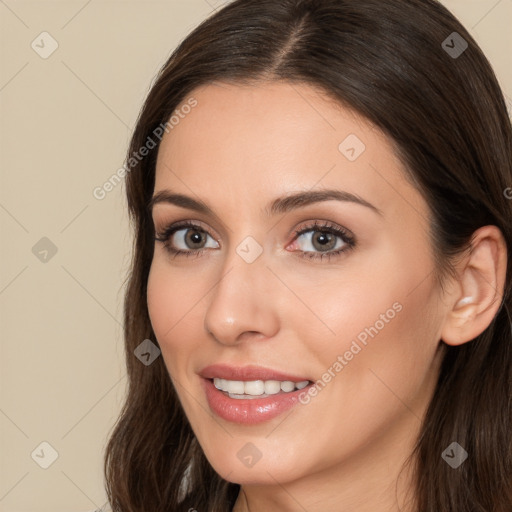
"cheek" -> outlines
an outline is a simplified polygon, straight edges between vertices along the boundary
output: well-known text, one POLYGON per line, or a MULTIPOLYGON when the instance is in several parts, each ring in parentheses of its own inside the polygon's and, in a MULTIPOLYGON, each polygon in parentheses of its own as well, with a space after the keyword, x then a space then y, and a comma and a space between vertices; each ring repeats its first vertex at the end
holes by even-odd
POLYGON ((348 350, 352 340, 358 337, 363 342, 372 339, 372 334, 377 338, 383 338, 404 321, 404 317, 422 308, 422 301, 426 299, 424 294, 430 283, 413 291, 416 286, 426 280, 431 263, 425 255, 427 250, 422 250, 425 241, 416 233, 412 243, 403 245, 403 237, 387 235, 379 237, 375 240, 365 240, 363 247, 349 256, 340 267, 339 274, 335 269, 325 275, 318 271, 318 278, 312 275, 307 279, 299 280, 291 275, 287 277, 295 293, 309 306, 310 313, 303 308, 295 313, 294 317, 304 333, 316 331, 323 334, 316 337, 320 351, 326 353, 348 350))
POLYGON ((323 283, 321 289, 309 292, 308 301, 316 315, 322 320, 323 326, 311 315, 295 315, 297 322, 296 326, 308 341, 310 353, 317 361, 317 368, 322 368, 321 380, 334 383, 325 385, 345 400, 348 396, 357 397, 352 406, 363 403, 376 407, 396 399, 393 393, 412 400, 429 375, 438 343, 438 319, 436 287, 432 280, 425 278, 429 264, 418 257, 414 258, 406 251, 391 250, 380 253, 379 265, 370 272, 363 271, 367 262, 362 262, 362 267, 353 270, 349 279, 339 282, 323 283), (312 328, 313 320, 320 326, 317 330, 312 328))
POLYGON ((147 302, 149 315, 153 329, 160 342, 160 336, 172 327, 173 323, 173 315, 176 310, 175 305, 175 295, 170 292, 172 285, 169 277, 159 264, 153 261, 148 277, 147 290, 147 302))
POLYGON ((343 302, 347 309, 339 315, 336 329, 340 334, 329 344, 323 343, 319 353, 323 354, 322 363, 327 372, 321 379, 333 382, 327 385, 325 394, 332 393, 336 396, 335 402, 344 403, 347 409, 360 416, 358 428, 370 430, 377 427, 380 421, 385 421, 401 411, 409 408, 419 415, 422 403, 435 381, 434 359, 438 345, 434 290, 426 283, 411 293, 400 291, 396 284, 393 292, 374 297, 371 301, 357 300, 343 302))
MULTIPOLYGON (((404 418, 410 423, 415 424, 429 398, 436 380, 433 362, 436 346, 436 326, 428 312, 430 302, 433 306, 435 298, 428 286, 420 287, 412 294, 400 293, 395 283, 395 289, 370 300, 349 300, 346 296, 340 303, 341 309, 325 320, 338 334, 329 338, 310 336, 309 352, 303 355, 323 373, 318 375, 318 395, 304 398, 304 408, 298 409, 295 419, 300 422, 303 435, 311 441, 308 455, 302 458, 304 463, 314 466, 320 464, 313 454, 322 453, 322 464, 333 463, 340 458, 360 449, 404 418), (322 417, 322 437, 317 436, 318 425, 314 418, 322 417), (351 439, 350 445, 339 445, 338 439, 351 439)), ((279 429, 293 440, 295 427, 284 423, 279 429)))
MULTIPOLYGON (((182 289, 177 285, 175 273, 169 271, 169 269, 157 261, 154 261, 151 267, 148 279, 147 292, 147 298, 148 312, 153 330, 161 348, 163 357, 168 367, 168 362, 176 358, 168 358, 169 353, 172 353, 174 357, 180 346, 177 342, 178 338, 176 334, 180 327, 184 314, 187 309, 185 304, 188 300, 187 296, 183 296, 181 292, 182 289)), ((182 343, 181 346, 187 346, 182 343)))
POLYGON ((204 318, 199 316, 201 309, 201 301, 207 291, 202 284, 196 273, 192 275, 183 269, 174 268, 157 258, 153 262, 148 276, 147 293, 148 312, 153 330, 161 348, 164 361, 170 373, 174 376, 184 371, 187 366, 186 362, 190 355, 194 353, 201 344, 200 330, 202 329, 204 318))

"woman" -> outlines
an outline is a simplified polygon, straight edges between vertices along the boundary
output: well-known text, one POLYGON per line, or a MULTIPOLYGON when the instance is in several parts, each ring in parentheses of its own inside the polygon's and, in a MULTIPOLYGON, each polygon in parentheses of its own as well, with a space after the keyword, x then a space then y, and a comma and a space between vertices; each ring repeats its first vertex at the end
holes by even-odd
POLYGON ((110 437, 105 462, 107 489, 113 511, 325 511, 504 512, 512 510, 512 385, 511 282, 512 204, 506 191, 512 185, 512 131, 504 99, 490 65, 471 36, 445 8, 433 0, 237 0, 207 19, 182 42, 162 69, 141 111, 128 154, 127 198, 136 233, 133 261, 125 302, 125 333, 129 388, 122 414, 110 437))

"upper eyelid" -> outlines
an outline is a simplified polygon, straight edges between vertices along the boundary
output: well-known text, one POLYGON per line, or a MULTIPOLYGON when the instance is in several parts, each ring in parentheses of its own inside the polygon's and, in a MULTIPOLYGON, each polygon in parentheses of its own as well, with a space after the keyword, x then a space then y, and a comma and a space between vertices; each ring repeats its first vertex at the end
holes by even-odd
POLYGON ((177 230, 189 228, 196 227, 206 232, 208 232, 213 228, 209 227, 204 227, 205 223, 197 219, 186 219, 173 222, 153 222, 153 227, 156 233, 159 231, 162 232, 172 228, 177 230), (159 230, 157 227, 158 224, 162 224, 159 230), (189 225, 193 223, 193 226, 189 225))

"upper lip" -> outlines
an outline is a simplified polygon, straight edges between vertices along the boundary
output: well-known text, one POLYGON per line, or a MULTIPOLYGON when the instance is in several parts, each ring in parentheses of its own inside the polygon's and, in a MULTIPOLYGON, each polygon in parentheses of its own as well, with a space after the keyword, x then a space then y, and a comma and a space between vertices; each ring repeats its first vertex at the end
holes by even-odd
POLYGON ((296 382, 302 382, 310 379, 303 376, 299 376, 285 373, 280 371, 264 367, 252 365, 242 366, 233 366, 226 364, 215 364, 204 367, 199 373, 200 376, 207 379, 217 378, 240 381, 267 380, 289 381, 296 382))

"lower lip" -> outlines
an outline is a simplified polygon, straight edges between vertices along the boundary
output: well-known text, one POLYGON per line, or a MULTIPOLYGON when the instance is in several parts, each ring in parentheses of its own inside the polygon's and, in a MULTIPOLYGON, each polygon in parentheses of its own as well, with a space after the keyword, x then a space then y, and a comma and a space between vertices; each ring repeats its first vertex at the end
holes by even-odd
POLYGON ((299 403, 299 397, 300 393, 307 392, 312 383, 302 389, 291 392, 275 394, 265 398, 245 399, 235 399, 231 398, 216 388, 210 379, 201 378, 210 408, 216 415, 228 421, 243 424, 255 424, 270 420, 290 409, 299 403))

